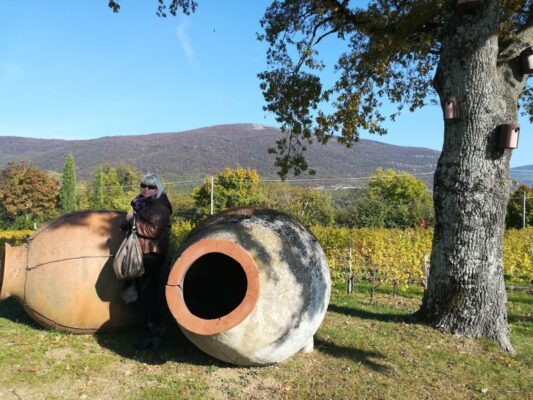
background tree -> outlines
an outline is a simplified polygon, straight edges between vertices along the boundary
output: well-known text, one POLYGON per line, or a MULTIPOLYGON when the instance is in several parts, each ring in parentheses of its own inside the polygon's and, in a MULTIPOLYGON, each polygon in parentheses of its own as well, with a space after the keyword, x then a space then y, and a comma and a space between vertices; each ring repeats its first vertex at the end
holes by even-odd
POLYGON ((121 173, 120 177, 116 167, 107 163, 99 166, 96 173, 93 188, 97 188, 97 179, 101 180, 102 199, 101 208, 108 210, 119 210, 126 211, 131 209, 130 201, 139 193, 139 180, 140 172, 138 176, 134 169, 129 166, 127 168, 124 163, 120 169, 121 173), (121 180, 126 183, 125 187, 121 184, 121 180))
POLYGON ((508 205, 506 219, 506 225, 510 228, 522 228, 523 224, 523 213, 524 211, 523 202, 524 192, 526 197, 526 226, 533 226, 533 188, 526 185, 520 185, 511 195, 511 200, 508 205))
POLYGON ((75 162, 73 156, 70 152, 66 157, 62 175, 62 182, 59 197, 60 207, 63 214, 75 211, 77 210, 77 179, 75 162))
POLYGON ((333 224, 335 215, 332 203, 331 198, 328 194, 316 189, 296 186, 285 183, 275 183, 264 186, 265 205, 272 208, 280 210, 291 215, 303 224, 308 227, 316 225, 328 226, 333 224))
POLYGON ((485 336, 494 339, 507 351, 513 351, 508 334, 506 304, 502 266, 502 242, 505 211, 507 205, 510 150, 499 150, 497 144, 497 126, 517 120, 518 99, 524 103, 526 112, 533 114, 533 91, 521 66, 520 53, 533 44, 533 2, 529 0, 486 0, 470 11, 462 11, 455 1, 433 0, 371 0, 364 9, 347 0, 286 0, 272 2, 261 22, 265 32, 260 38, 268 43, 268 70, 260 74, 267 110, 274 113, 286 136, 278 142, 276 162, 283 177, 290 171, 298 173, 308 168, 303 155, 305 142, 315 138, 323 144, 333 137, 349 146, 356 142, 361 130, 379 134, 385 133, 382 123, 386 117, 381 106, 384 99, 399 105, 392 118, 406 105, 412 111, 430 102, 446 102, 449 96, 457 97, 460 118, 445 120, 444 144, 434 180, 435 230, 429 281, 418 316, 441 330, 472 337, 485 336), (318 75, 325 65, 318 52, 327 38, 344 41, 346 50, 337 60, 338 80, 330 87, 324 88, 318 75))
POLYGON ((432 197, 425 182, 408 173, 391 170, 384 171, 379 167, 372 175, 367 188, 347 191, 351 196, 351 200, 344 197, 339 197, 335 199, 337 210, 335 217, 337 225, 351 227, 388 228, 406 228, 432 225, 434 220, 433 205, 432 197))
POLYGON ((43 222, 57 216, 58 191, 59 187, 58 182, 43 171, 31 165, 24 162, 10 163, 0 173, 0 215, 3 227, 14 229, 29 229, 34 228, 34 224, 43 222))
POLYGON ((77 185, 77 191, 76 195, 77 201, 77 210, 84 210, 91 209, 90 203, 92 195, 92 182, 86 181, 79 181, 77 185))
MULTIPOLYGON (((233 169, 229 168, 225 168, 223 172, 217 172, 214 178, 214 209, 216 213, 224 210, 230 208, 252 205, 258 205, 263 204, 264 199, 260 184, 260 177, 256 170, 240 168, 233 169)), ((201 208, 205 216, 210 212, 211 184, 210 178, 206 178, 203 185, 194 189, 192 196, 196 206, 201 208)))
POLYGON ((173 214, 172 216, 173 222, 178 222, 187 221, 197 222, 201 220, 206 217, 205 210, 196 206, 195 201, 191 193, 187 193, 181 192, 174 190, 170 190, 167 194, 172 205, 173 209, 173 214))
POLYGON ((131 200, 139 194, 139 184, 142 174, 135 166, 127 163, 121 163, 114 165, 107 163, 98 165, 96 169, 92 182, 83 182, 79 184, 78 201, 81 210, 87 208, 94 209, 119 210, 126 211, 131 209, 131 200))
POLYGON ((433 223, 433 201, 425 182, 408 173, 391 170, 384 171, 379 167, 371 176, 368 189, 359 208, 356 218, 360 218, 360 226, 368 226, 392 228, 401 228, 414 227, 433 223), (373 225, 365 223, 373 220, 373 225))
POLYGON ((91 194, 89 198, 89 208, 93 210, 101 210, 105 209, 104 204, 103 180, 103 172, 97 170, 91 189, 91 194))
POLYGON ((130 191, 139 192, 139 184, 143 175, 141 171, 138 168, 131 164, 123 162, 117 164, 114 168, 116 172, 118 179, 119 184, 121 185, 124 192, 132 192, 130 191))

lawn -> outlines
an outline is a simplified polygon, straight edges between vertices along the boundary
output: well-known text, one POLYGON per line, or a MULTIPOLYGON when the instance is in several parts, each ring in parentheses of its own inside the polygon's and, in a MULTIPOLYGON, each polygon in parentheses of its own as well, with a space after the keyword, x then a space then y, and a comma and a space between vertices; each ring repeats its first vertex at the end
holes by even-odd
POLYGON ((178 398, 255 399, 533 399, 533 296, 520 292, 509 293, 509 316, 512 343, 517 351, 516 356, 506 355, 488 340, 471 340, 444 334, 415 322, 409 316, 420 305, 421 293, 416 289, 395 297, 385 288, 376 294, 373 304, 369 304, 368 286, 357 284, 355 293, 347 295, 343 284, 337 282, 333 290, 330 307, 322 326, 315 336, 315 351, 307 354, 297 354, 284 363, 267 367, 245 368, 228 365, 199 352, 172 323, 162 346, 157 352, 135 351, 130 345, 142 332, 139 328, 111 334, 78 336, 40 328, 27 317, 18 303, 9 298, 0 304, 0 399, 174 399, 178 398))

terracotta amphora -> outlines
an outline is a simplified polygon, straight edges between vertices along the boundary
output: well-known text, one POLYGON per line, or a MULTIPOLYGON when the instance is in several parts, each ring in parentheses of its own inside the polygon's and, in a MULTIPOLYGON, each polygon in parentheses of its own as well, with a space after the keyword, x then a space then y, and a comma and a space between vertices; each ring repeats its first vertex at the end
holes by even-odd
POLYGON ((13 247, 6 244, 4 259, 0 268, 0 301, 12 296, 19 301, 29 316, 42 326, 75 333, 88 333, 110 331, 127 327, 137 323, 135 312, 121 300, 120 293, 124 283, 115 278, 112 266, 113 256, 125 235, 120 229, 120 224, 124 221, 125 213, 108 211, 81 211, 62 216, 38 229, 23 245, 13 247))

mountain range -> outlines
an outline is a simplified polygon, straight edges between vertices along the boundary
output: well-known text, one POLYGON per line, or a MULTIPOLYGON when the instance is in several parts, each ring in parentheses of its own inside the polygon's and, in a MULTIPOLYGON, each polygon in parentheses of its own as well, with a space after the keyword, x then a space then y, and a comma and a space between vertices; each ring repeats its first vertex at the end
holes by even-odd
MULTIPOLYGON (((61 172, 67 154, 72 153, 77 167, 79 180, 90 179, 98 164, 128 162, 143 171, 152 171, 158 173, 168 180, 176 182, 202 179, 226 167, 243 167, 256 169, 263 179, 277 179, 274 156, 268 153, 268 148, 275 147, 275 142, 283 134, 276 128, 264 125, 248 124, 232 124, 215 126, 181 132, 141 135, 104 137, 96 139, 80 140, 40 139, 8 136, 0 137, 0 168, 10 161, 27 160, 43 170, 61 172)), ((358 186, 378 167, 416 174, 432 186, 432 177, 440 152, 425 148, 398 146, 362 139, 349 149, 332 140, 327 145, 309 144, 306 156, 310 167, 316 170, 316 176, 303 175, 297 179, 312 179, 313 186, 358 186)), ((533 182, 533 166, 513 169, 513 179, 517 170, 521 180, 533 182)))
POLYGON ((511 169, 511 176, 513 180, 526 184, 530 186, 533 186, 533 165, 528 165, 524 166, 518 167, 511 169))

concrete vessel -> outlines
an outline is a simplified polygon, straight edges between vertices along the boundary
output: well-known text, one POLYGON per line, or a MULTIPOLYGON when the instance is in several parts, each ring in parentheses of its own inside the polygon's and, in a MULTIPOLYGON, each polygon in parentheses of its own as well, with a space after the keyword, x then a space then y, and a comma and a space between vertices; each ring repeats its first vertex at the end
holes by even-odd
POLYGON ((227 362, 243 366, 266 365, 281 362, 300 350, 309 351, 313 349, 313 336, 319 327, 325 315, 330 298, 331 282, 326 257, 317 240, 299 223, 285 214, 269 209, 243 208, 229 211, 213 216, 192 232, 178 250, 178 257, 171 267, 166 287, 166 298, 170 311, 184 333, 197 347, 214 357, 227 362))

